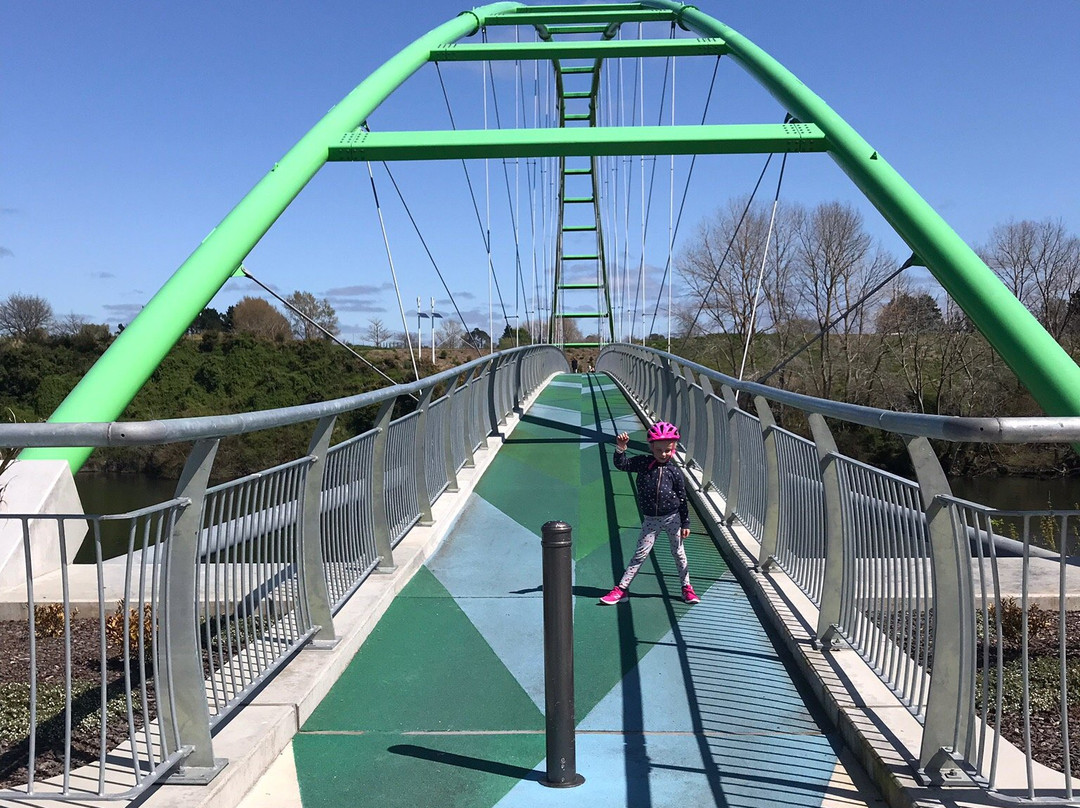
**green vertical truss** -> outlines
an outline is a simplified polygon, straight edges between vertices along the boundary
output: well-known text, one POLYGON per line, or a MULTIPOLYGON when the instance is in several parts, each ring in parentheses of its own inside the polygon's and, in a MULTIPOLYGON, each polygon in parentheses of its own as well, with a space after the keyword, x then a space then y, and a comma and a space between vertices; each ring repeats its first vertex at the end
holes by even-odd
MULTIPOLYGON (((550 324, 551 341, 566 347, 590 347, 614 342, 614 321, 611 305, 600 206, 599 159, 595 154, 582 157, 559 156, 559 190, 558 225, 550 324), (598 343, 566 341, 563 324, 567 321, 594 322, 598 343), (588 282, 567 282, 567 265, 583 263, 593 266, 592 280, 588 282), (582 184, 579 178, 588 177, 588 195, 575 195, 582 184), (566 245, 568 232, 575 245, 572 251, 566 245), (566 215, 570 210, 582 212, 566 215)), ((553 58, 560 128, 596 128, 602 59, 591 56, 586 64, 565 65, 561 59, 553 58), (566 76, 588 76, 588 90, 568 90, 566 76)), ((618 31, 618 23, 594 26, 547 26, 541 37, 549 41, 555 33, 600 33, 603 42, 611 41, 618 31)), ((580 80, 570 79, 571 85, 580 80)))

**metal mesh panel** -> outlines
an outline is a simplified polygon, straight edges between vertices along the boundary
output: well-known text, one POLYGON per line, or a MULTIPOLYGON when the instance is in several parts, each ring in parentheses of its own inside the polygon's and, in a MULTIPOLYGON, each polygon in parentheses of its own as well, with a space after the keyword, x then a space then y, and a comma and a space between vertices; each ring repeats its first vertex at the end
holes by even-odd
POLYGON ((433 504, 446 487, 448 483, 446 464, 445 439, 449 418, 449 410, 448 401, 444 398, 433 403, 429 406, 426 424, 425 449, 424 453, 425 475, 429 504, 433 504))
POLYGON ((2 651, 8 659, 26 659, 26 683, 7 688, 1 696, 9 716, 25 709, 26 720, 20 737, 1 739, 12 774, 22 765, 22 781, 0 791, 0 798, 41 799, 134 798, 183 759, 176 724, 167 717, 176 713, 158 702, 170 675, 161 620, 167 580, 153 557, 167 555, 174 524, 188 502, 177 499, 118 516, 0 514, 0 528, 21 529, 23 537, 27 617, 21 637, 10 638, 2 651), (35 587, 35 547, 47 542, 57 549, 59 561, 59 588, 35 587), (109 523, 127 534, 127 555, 102 561, 102 523, 109 523), (72 567, 70 555, 83 533, 95 549, 95 563, 72 567), (78 589, 93 585, 98 601, 88 606, 71 602, 75 576, 87 578, 78 589), (63 661, 59 669, 47 663, 59 655, 63 661))
POLYGON ((737 432, 740 455, 739 464, 738 518, 756 539, 760 540, 762 536, 767 502, 766 491, 767 479, 764 446, 759 419, 741 410, 734 410, 732 425, 737 432))
POLYGON ((377 432, 373 430, 331 448, 327 454, 321 502, 321 522, 325 577, 332 610, 337 611, 378 563, 374 534, 372 454, 377 432))
POLYGON ((235 709, 247 695, 288 659, 314 632, 300 591, 301 535, 304 482, 311 458, 305 458, 208 489, 203 514, 203 530, 200 536, 197 594, 201 617, 199 636, 208 669, 207 694, 213 727, 235 709))
POLYGON ((975 719, 974 732, 954 734, 953 749, 995 789, 1001 774, 1018 774, 1003 769, 1016 763, 1006 763, 1003 739, 1021 750, 1024 760, 1025 797, 1043 804, 1073 801, 1075 779, 1069 767, 1077 751, 1075 742, 1078 663, 1075 652, 1077 637, 1071 631, 1067 607, 1070 590, 1076 592, 1075 559, 1080 552, 1080 510, 1001 511, 953 498, 943 498, 951 511, 955 534, 966 538, 972 559, 967 583, 975 604, 969 627, 975 651, 970 698, 963 709, 975 719), (1055 738, 1056 744, 1040 749, 1042 761, 1062 772, 1055 778, 1033 762, 1033 726, 1038 723, 1055 728, 1038 734, 1045 739, 1055 738), (1003 591, 1019 592, 1019 599, 1003 596, 1003 591), (1042 586, 1032 586, 1038 576, 1042 586))
POLYGON ((928 538, 917 484, 842 456, 837 458, 841 495, 844 542, 844 581, 841 602, 840 632, 875 670, 917 718, 924 714, 927 691, 929 610, 933 608, 928 538))
POLYGON ((776 441, 779 471, 779 526, 775 560, 816 605, 820 603, 822 582, 824 577, 826 537, 824 505, 824 493, 815 443, 780 428, 773 430, 776 441))
POLYGON ((731 433, 730 420, 727 416, 727 408, 723 400, 714 395, 708 399, 708 408, 714 421, 716 445, 713 454, 713 484, 722 494, 726 498, 730 498, 731 472, 731 433))
POLYGON ((383 496, 386 504, 391 546, 395 545, 419 518, 420 511, 414 466, 416 451, 418 413, 412 413, 391 423, 388 430, 383 496))
POLYGON ((468 398, 467 390, 463 388, 456 391, 451 401, 450 417, 449 421, 451 432, 451 456, 455 471, 460 470, 465 464, 467 457, 467 442, 468 438, 466 430, 468 398))

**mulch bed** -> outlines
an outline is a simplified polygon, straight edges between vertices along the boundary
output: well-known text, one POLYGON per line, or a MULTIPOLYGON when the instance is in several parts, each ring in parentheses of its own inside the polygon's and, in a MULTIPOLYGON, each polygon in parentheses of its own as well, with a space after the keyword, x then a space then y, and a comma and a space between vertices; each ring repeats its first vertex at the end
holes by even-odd
MULTIPOLYGON (((0 788, 25 785, 28 779, 29 747, 28 727, 30 650, 28 624, 20 621, 0 621, 0 689, 6 698, 0 709, 4 720, 0 725, 0 788)), ((73 697, 71 715, 72 732, 71 769, 97 761, 100 755, 101 663, 99 624, 96 620, 76 619, 71 625, 71 672, 73 697)), ((65 658, 64 641, 62 637, 38 637, 36 644, 38 700, 35 781, 62 774, 64 765, 65 717, 63 697, 65 682, 65 658)), ((107 647, 105 680, 109 702, 106 723, 106 749, 112 749, 128 740, 122 649, 107 647), (119 711, 123 717, 114 716, 114 710, 119 711)), ((144 720, 154 720, 156 709, 152 681, 148 681, 149 716, 142 715, 137 704, 134 714, 137 727, 142 727, 144 720)), ((139 669, 133 660, 131 668, 133 695, 138 702, 139 669)), ((147 663, 147 676, 152 675, 152 667, 147 663)))

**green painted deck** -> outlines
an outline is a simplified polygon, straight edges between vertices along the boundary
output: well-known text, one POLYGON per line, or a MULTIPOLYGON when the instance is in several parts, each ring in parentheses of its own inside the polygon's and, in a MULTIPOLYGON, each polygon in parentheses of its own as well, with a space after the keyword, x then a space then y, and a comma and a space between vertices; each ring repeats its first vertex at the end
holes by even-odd
POLYGON ((617 387, 599 374, 564 374, 550 383, 523 417, 482 478, 446 540, 398 596, 340 679, 293 741, 303 806, 459 806, 466 808, 537 806, 819 805, 859 799, 838 766, 833 736, 815 718, 697 515, 692 513, 692 536, 686 541, 691 577, 703 601, 692 607, 681 602, 675 567, 663 536, 633 585, 629 602, 611 608, 596 604, 621 573, 634 548, 640 524, 630 476, 611 467, 614 434, 625 429, 635 438, 629 450, 645 451, 643 427, 617 387), (554 518, 573 525, 577 764, 586 784, 569 790, 544 788, 545 759, 540 528, 554 518))

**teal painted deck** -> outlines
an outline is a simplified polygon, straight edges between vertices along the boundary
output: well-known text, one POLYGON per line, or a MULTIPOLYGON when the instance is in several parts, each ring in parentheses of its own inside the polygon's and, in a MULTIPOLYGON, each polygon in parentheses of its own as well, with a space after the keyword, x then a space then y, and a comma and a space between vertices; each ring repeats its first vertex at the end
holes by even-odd
POLYGON ((464 808, 535 806, 815 806, 860 800, 838 765, 835 740, 813 715, 696 514, 687 546, 691 576, 703 602, 691 607, 681 602, 675 567, 663 536, 635 581, 629 602, 610 608, 596 604, 621 573, 634 548, 640 523, 629 476, 611 467, 612 436, 625 429, 639 442, 645 433, 624 396, 602 375, 557 376, 523 417, 478 484, 445 542, 398 596, 335 686, 293 741, 303 806, 460 806, 464 808), (586 784, 569 790, 544 788, 545 760, 540 527, 555 518, 573 525, 577 764, 586 784))

